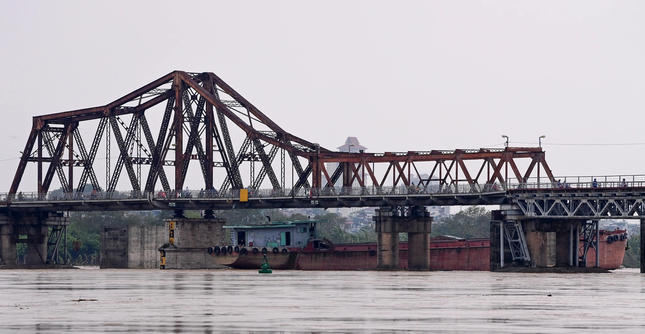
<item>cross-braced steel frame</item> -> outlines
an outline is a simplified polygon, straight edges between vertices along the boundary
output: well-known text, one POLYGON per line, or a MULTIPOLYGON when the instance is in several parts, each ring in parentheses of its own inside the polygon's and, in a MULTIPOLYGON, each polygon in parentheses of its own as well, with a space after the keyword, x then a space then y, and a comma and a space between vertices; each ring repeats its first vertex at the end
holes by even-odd
POLYGON ((104 106, 33 117, 33 125, 9 192, 9 200, 14 199, 19 189, 29 162, 36 165, 35 177, 39 196, 44 197, 47 192, 56 187, 55 176, 65 197, 77 198, 83 194, 88 185, 106 199, 119 188, 139 197, 161 188, 166 192, 179 191, 183 188, 188 175, 200 174, 204 189, 219 189, 220 195, 231 189, 258 189, 262 187, 293 193, 303 188, 310 189, 311 193, 333 194, 344 188, 367 187, 378 189, 410 187, 419 192, 476 193, 508 190, 510 183, 525 184, 531 179, 546 179, 549 184, 555 180, 540 148, 519 148, 371 153, 335 152, 286 132, 214 73, 193 73, 174 71, 104 106), (91 124, 91 134, 80 131, 87 124, 91 124), (289 170, 293 170, 290 185, 285 184, 289 170), (528 160, 522 167, 517 163, 520 158, 528 160), (105 178, 99 177, 99 170, 105 171, 105 178), (198 165, 191 169, 192 160, 198 165))

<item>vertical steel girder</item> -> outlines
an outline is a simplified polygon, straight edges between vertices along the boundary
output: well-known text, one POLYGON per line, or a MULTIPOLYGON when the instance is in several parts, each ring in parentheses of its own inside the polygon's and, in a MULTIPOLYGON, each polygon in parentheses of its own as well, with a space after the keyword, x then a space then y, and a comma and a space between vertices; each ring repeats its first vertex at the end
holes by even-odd
POLYGON ((175 103, 173 124, 172 129, 175 142, 175 155, 174 159, 175 163, 174 167, 175 171, 174 176, 175 180, 174 189, 179 190, 183 189, 183 181, 184 179, 182 173, 184 161, 183 148, 183 129, 184 117, 182 101, 184 89, 179 73, 176 73, 173 82, 173 88, 175 92, 175 103))

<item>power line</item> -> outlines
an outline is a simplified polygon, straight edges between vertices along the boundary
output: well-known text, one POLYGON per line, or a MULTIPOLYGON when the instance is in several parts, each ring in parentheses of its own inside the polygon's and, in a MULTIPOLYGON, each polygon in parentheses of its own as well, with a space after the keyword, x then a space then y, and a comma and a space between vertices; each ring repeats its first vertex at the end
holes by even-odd
MULTIPOLYGON (((541 146, 636 146, 645 145, 645 143, 548 143, 543 141, 541 146)), ((537 142, 518 142, 512 141, 508 144, 524 144, 537 145, 537 142)), ((505 143, 494 145, 497 146, 505 143)))
POLYGON ((548 144, 542 143, 543 146, 547 145, 562 146, 636 146, 645 145, 645 143, 617 143, 613 144, 607 143, 601 143, 583 144, 579 144, 559 143, 546 143, 548 144))

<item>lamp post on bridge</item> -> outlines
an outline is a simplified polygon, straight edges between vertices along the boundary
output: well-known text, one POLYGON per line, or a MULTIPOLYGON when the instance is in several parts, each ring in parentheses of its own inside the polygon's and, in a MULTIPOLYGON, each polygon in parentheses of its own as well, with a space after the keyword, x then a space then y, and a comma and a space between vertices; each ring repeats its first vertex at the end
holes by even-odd
POLYGON ((506 139, 505 143, 505 147, 508 147, 509 143, 509 137, 506 135, 502 135, 501 137, 506 139))
MULTIPOLYGON (((542 158, 542 154, 540 152, 539 159, 539 163, 537 171, 537 184, 538 190, 540 187, 540 166, 542 158)), ((539 147, 542 148, 541 144, 541 140, 546 137, 545 135, 541 135, 538 139, 539 139, 539 147)))

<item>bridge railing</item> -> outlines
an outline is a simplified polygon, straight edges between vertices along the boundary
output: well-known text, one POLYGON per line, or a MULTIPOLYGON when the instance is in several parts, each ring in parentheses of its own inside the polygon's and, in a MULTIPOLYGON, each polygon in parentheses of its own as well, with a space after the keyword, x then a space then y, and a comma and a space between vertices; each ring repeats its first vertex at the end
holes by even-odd
MULTIPOLYGON (((427 186, 412 185, 408 186, 386 187, 371 186, 363 187, 336 187, 314 188, 284 189, 248 189, 248 198, 297 198, 383 196, 414 196, 452 194, 486 194, 510 191, 552 190, 556 191, 565 190, 600 188, 618 190, 622 188, 645 188, 645 175, 635 175, 627 176, 615 175, 598 177, 588 176, 581 176, 560 178, 555 182, 532 180, 526 183, 510 182, 503 184, 498 183, 481 185, 477 184, 447 184, 431 183, 427 186)), ((59 190, 40 195, 36 192, 20 192, 12 197, 5 193, 0 193, 0 201, 13 203, 42 201, 46 202, 73 201, 137 200, 149 198, 149 193, 133 191, 97 192, 78 194, 64 193, 59 190)), ((241 190, 231 189, 225 191, 182 189, 184 190, 158 191, 150 195, 154 200, 216 199, 239 200, 241 190)))
POLYGON ((548 180, 543 180, 540 182, 537 180, 529 180, 529 182, 523 184, 513 183, 509 184, 507 189, 511 190, 516 189, 547 189, 570 188, 574 189, 597 188, 630 188, 645 187, 645 175, 641 174, 637 175, 618 175, 596 176, 574 176, 556 177, 556 182, 551 182, 548 180))

